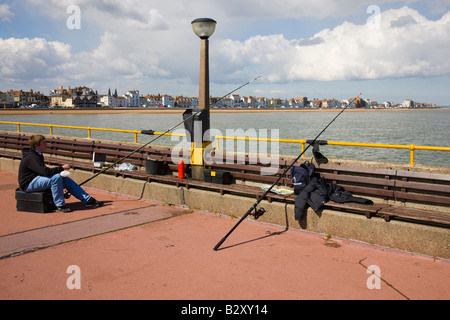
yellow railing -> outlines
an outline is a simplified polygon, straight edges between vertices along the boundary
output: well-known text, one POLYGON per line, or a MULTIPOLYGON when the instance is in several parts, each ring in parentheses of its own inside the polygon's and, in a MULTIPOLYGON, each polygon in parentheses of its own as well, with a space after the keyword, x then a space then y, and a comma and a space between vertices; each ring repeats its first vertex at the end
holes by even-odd
POLYGON ((327 142, 328 145, 336 145, 351 146, 366 147, 385 148, 406 149, 410 149, 410 165, 414 165, 414 151, 417 150, 441 151, 450 151, 450 147, 425 146, 417 146, 413 144, 409 145, 401 145, 385 144, 363 143, 342 142, 328 141, 327 142))
MULTIPOLYGON (((414 165, 414 156, 415 150, 446 151, 450 151, 450 147, 424 146, 418 146, 413 144, 409 145, 384 144, 368 143, 340 142, 332 141, 327 141, 328 145, 352 146, 363 147, 405 149, 410 149, 410 165, 414 165)), ((21 126, 34 126, 49 127, 50 131, 50 134, 53 134, 53 128, 63 128, 87 130, 88 132, 88 138, 91 138, 91 131, 104 131, 111 132, 134 133, 134 142, 137 143, 137 138, 141 131, 137 130, 112 129, 106 128, 99 128, 75 126, 58 125, 48 124, 40 124, 32 123, 16 122, 0 121, 3 124, 13 124, 17 125, 17 132, 21 132, 21 126)), ((304 139, 297 140, 293 139, 281 139, 261 138, 245 137, 225 136, 215 135, 216 143, 216 149, 219 150, 219 140, 222 139, 243 140, 250 141, 263 141, 272 142, 272 141, 284 143, 294 143, 301 144, 301 151, 303 152, 308 141, 304 139)), ((170 136, 186 136, 185 134, 173 133, 154 132, 154 135, 160 135, 162 134, 170 136)))
MULTIPOLYGON (((405 149, 410 149, 410 165, 414 165, 414 151, 417 150, 444 151, 450 151, 450 147, 423 146, 417 146, 413 144, 409 145, 380 144, 370 143, 361 143, 345 142, 327 141, 327 145, 355 146, 362 147, 386 148, 405 149)), ((303 139, 298 140, 288 139, 279 139, 263 138, 243 137, 225 136, 215 135, 216 143, 216 150, 219 146, 219 139, 245 140, 248 141, 265 141, 269 142, 274 141, 289 143, 296 143, 301 144, 301 152, 304 152, 307 140, 303 139)))
MULTIPOLYGON (((104 131, 111 132, 134 133, 134 142, 137 143, 137 138, 141 131, 137 130, 114 129, 104 128, 87 127, 75 126, 60 125, 46 124, 26 123, 22 122, 14 122, 0 121, 0 123, 7 124, 13 124, 17 125, 17 132, 21 132, 21 126, 36 126, 47 127, 50 129, 49 133, 53 136, 53 128, 62 128, 75 129, 88 130, 88 138, 91 138, 91 131, 104 131)), ((168 133, 165 135, 178 135, 185 136, 181 134, 176 134, 168 133)), ((161 133, 155 132, 154 134, 163 134, 161 133)))

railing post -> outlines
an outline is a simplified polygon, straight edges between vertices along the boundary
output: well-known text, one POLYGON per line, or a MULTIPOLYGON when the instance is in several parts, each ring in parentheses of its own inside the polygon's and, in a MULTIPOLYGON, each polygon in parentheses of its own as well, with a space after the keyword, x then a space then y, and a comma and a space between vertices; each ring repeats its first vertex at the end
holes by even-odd
POLYGON ((215 150, 219 150, 219 140, 220 136, 218 135, 215 136, 216 145, 215 150))
POLYGON ((88 138, 91 138, 91 127, 88 127, 88 138))
POLYGON ((304 153, 306 141, 307 140, 303 139, 301 141, 301 150, 302 156, 301 156, 302 158, 305 157, 304 153))
POLYGON ((18 127, 17 132, 21 133, 19 132, 21 132, 20 129, 20 123, 17 123, 17 127, 18 125, 17 129, 18 127))
POLYGON ((53 125, 48 126, 50 127, 50 135, 53 135, 53 125))
POLYGON ((411 144, 409 148, 410 148, 410 161, 409 165, 415 165, 414 160, 414 155, 415 145, 413 144, 411 144))

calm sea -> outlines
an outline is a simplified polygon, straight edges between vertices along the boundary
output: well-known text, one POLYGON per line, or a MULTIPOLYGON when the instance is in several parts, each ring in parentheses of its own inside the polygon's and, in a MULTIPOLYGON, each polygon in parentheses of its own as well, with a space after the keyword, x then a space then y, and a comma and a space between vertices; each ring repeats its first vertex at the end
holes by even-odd
MULTIPOLYGON (((320 140, 390 144, 450 147, 450 109, 441 109, 437 110, 426 110, 398 111, 394 110, 361 112, 346 111, 339 116, 319 138, 320 140)), ((314 139, 336 115, 337 112, 321 112, 215 113, 211 113, 211 127, 215 130, 214 134, 229 135, 243 135, 261 137, 287 139, 314 139)), ((27 115, 2 115, 1 120, 33 123, 133 130, 150 129, 163 132, 183 120, 181 114, 125 114, 63 115, 59 114, 27 115)), ((320 150, 326 157, 337 158, 409 163, 409 150, 339 146, 321 146, 320 150)), ((415 163, 444 166, 450 166, 450 151, 427 151, 415 150, 415 163)), ((133 134, 92 131, 92 137, 96 138, 129 141, 135 140, 133 134)), ((300 154, 300 144, 281 143, 279 147, 279 154, 300 154)), ((54 128, 54 134, 88 137, 86 130, 54 128)), ((180 145, 180 138, 168 137, 161 137, 154 144, 180 145)), ((50 129, 43 127, 33 127, 23 126, 21 131, 48 133, 50 129)), ((0 124, 0 129, 16 131, 17 125, 0 124)), ((150 141, 154 136, 139 135, 138 141, 142 143, 150 141)), ((267 143, 267 152, 276 151, 276 146, 267 143)), ((240 150, 237 145, 228 145, 228 149, 240 150)), ((266 151, 266 145, 257 145, 258 150, 266 151)), ((255 144, 251 145, 247 142, 246 147, 255 149, 255 144)), ((175 132, 180 132, 184 125, 179 125, 175 132)), ((309 150, 306 155, 310 155, 309 150)))

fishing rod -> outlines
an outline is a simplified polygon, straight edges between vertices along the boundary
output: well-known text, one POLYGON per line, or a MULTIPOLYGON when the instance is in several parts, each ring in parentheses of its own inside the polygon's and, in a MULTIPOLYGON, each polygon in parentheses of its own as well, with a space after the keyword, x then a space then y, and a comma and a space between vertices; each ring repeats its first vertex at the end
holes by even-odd
POLYGON ((264 207, 259 209, 260 210, 256 210, 257 205, 261 202, 272 189, 285 175, 293 166, 299 159, 309 148, 310 146, 315 144, 317 140, 322 134, 347 108, 354 100, 358 99, 361 94, 361 92, 358 96, 350 100, 348 104, 339 112, 311 142, 308 142, 308 145, 297 157, 284 171, 276 180, 250 208, 224 237, 218 242, 214 248, 216 252, 223 243, 229 236, 239 225, 242 221, 246 219, 248 215, 253 215, 256 220, 265 213, 264 207))
MULTIPOLYGON (((115 162, 104 168, 100 171, 91 177, 87 179, 79 184, 81 186, 90 181, 99 175, 105 172, 109 169, 121 162, 155 141, 164 135, 168 133, 187 121, 198 115, 205 110, 209 109, 225 98, 238 90, 259 79, 262 76, 259 76, 250 80, 229 92, 216 101, 213 105, 210 104, 200 111, 192 114, 184 119, 180 122, 163 132, 150 141, 146 143, 138 148, 132 151, 115 162)), ((153 135, 155 131, 151 130, 142 130, 140 134, 146 134, 153 135)), ((69 198, 71 194, 67 191, 64 195, 65 198, 69 198)))

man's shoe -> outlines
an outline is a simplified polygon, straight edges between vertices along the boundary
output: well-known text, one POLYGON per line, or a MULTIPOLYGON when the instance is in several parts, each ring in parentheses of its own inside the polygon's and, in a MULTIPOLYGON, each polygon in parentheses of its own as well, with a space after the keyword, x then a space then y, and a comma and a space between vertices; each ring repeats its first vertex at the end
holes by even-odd
POLYGON ((103 205, 103 202, 100 202, 95 199, 96 198, 91 197, 87 202, 84 207, 91 208, 97 207, 103 205))
POLYGON ((66 206, 61 206, 63 207, 56 207, 56 210, 62 213, 66 213, 71 212, 71 209, 66 206))

